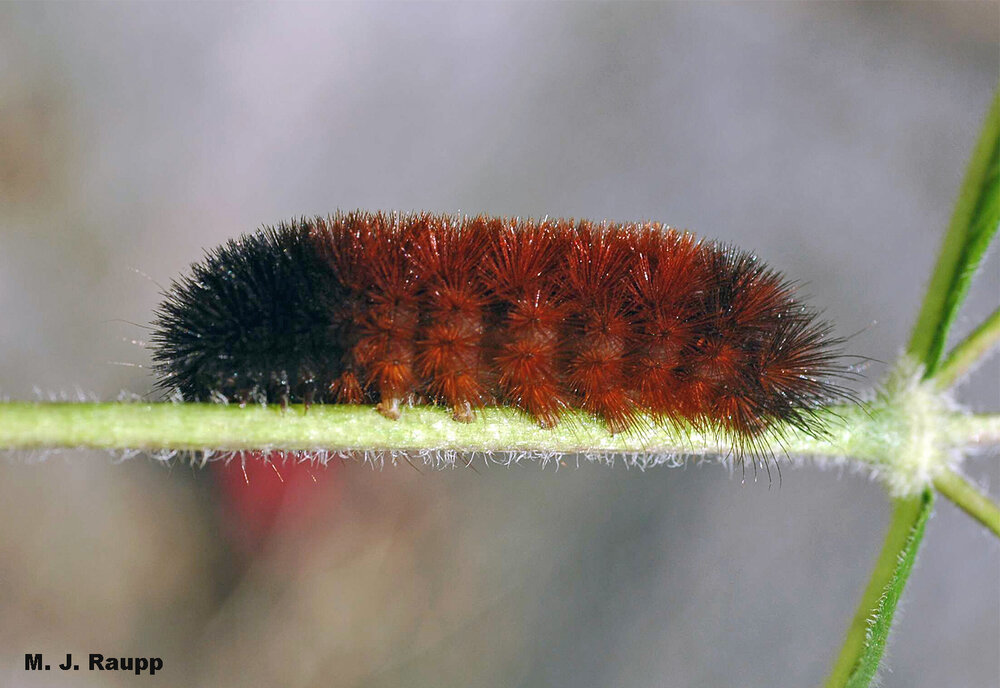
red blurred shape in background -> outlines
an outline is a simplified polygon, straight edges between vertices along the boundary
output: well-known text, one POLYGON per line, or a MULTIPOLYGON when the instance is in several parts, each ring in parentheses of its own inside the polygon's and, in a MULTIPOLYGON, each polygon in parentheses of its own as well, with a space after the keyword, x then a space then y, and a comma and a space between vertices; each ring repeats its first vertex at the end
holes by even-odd
POLYGON ((281 533, 292 535, 303 528, 308 514, 315 514, 318 508, 327 509, 335 504, 337 491, 337 471, 341 463, 335 460, 324 466, 281 453, 247 452, 242 460, 238 457, 228 461, 217 461, 209 464, 219 486, 222 527, 226 536, 234 548, 247 555, 258 554, 271 536, 281 533))

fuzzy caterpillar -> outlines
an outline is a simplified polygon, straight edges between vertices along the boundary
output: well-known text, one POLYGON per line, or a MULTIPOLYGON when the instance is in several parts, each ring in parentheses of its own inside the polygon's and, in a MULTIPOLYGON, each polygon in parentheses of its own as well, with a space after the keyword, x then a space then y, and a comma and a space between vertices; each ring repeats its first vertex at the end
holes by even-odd
POLYGON ((726 431, 739 451, 753 451, 783 423, 815 434, 823 432, 813 413, 819 406, 849 396, 836 380, 847 375, 828 325, 795 298, 793 285, 751 254, 652 223, 604 223, 357 211, 297 221, 245 235, 216 249, 169 288, 156 314, 151 340, 160 387, 206 402, 220 395, 246 402, 375 404, 380 414, 397 419, 411 403, 438 403, 451 407, 455 421, 473 422, 476 408, 496 404, 518 407, 548 428, 557 424, 565 408, 580 408, 603 420, 611 433, 628 431, 652 420, 726 431))

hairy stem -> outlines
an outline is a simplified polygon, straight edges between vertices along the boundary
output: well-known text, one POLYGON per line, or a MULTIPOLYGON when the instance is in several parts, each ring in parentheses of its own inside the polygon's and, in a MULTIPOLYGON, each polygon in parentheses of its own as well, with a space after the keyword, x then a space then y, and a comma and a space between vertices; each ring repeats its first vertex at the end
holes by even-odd
POLYGON ((1000 223, 1000 88, 995 93, 979 138, 973 151, 951 220, 942 242, 941 249, 907 349, 909 355, 924 365, 926 378, 933 377, 937 370, 951 325, 966 294, 973 275, 1000 223))
POLYGON ((953 348, 938 370, 933 379, 937 388, 941 390, 949 388, 1000 341, 1000 308, 998 308, 964 340, 953 348))
MULTIPOLYGON (((399 420, 387 420, 368 405, 314 405, 307 410, 297 404, 283 410, 277 406, 230 406, 189 403, 50 403, 0 402, 0 447, 15 449, 75 447, 103 449, 182 450, 236 450, 269 448, 283 450, 416 450, 578 452, 623 452, 717 454, 729 451, 724 438, 686 428, 659 426, 644 431, 611 435, 604 424, 581 412, 566 412, 557 428, 544 429, 516 409, 495 407, 478 410, 473 423, 455 423, 448 409, 425 406, 405 408, 399 420)), ((795 454, 840 454, 835 442, 846 440, 843 432, 824 440, 789 431, 782 445, 795 454)))
POLYGON ((960 437, 966 438, 963 444, 968 449, 977 450, 1000 447, 1000 414, 973 414, 969 415, 953 414, 949 421, 948 435, 955 438, 960 437))
MULTIPOLYGON (((871 632, 872 624, 885 613, 883 598, 895 588, 904 554, 914 549, 912 540, 922 534, 919 528, 925 518, 928 495, 920 495, 913 497, 893 500, 889 525, 882 549, 847 634, 846 638, 825 688, 841 688, 854 685, 857 681, 853 680, 857 672, 867 668, 860 665, 865 661, 873 658, 869 646, 872 639, 871 632)), ((882 652, 878 651, 874 657, 876 664, 882 652)), ((862 681, 861 685, 867 685, 867 681, 862 681)))
POLYGON ((952 470, 947 470, 934 478, 933 483, 935 488, 968 514, 992 531, 996 536, 1000 538, 1000 507, 966 480, 963 476, 952 470))
MULTIPOLYGON (((164 450, 244 450, 253 449, 350 451, 355 450, 436 450, 510 452, 640 452, 648 454, 726 455, 731 448, 725 437, 688 428, 651 425, 647 430, 611 435, 603 423, 582 412, 568 412, 556 428, 544 429, 516 409, 495 407, 478 410, 473 423, 456 423, 447 409, 425 406, 405 408, 399 421, 387 420, 368 406, 342 405, 291 406, 287 408, 184 403, 50 403, 0 402, 0 447, 14 449, 73 448, 164 450)), ((905 424, 897 427, 853 405, 818 410, 821 419, 827 421, 828 435, 819 439, 793 428, 785 428, 770 448, 778 456, 848 456, 884 466, 884 454, 908 438, 901 436, 914 431, 905 424)), ((956 448, 1000 437, 1000 415, 969 416, 951 412, 932 421, 941 429, 937 440, 956 448)))

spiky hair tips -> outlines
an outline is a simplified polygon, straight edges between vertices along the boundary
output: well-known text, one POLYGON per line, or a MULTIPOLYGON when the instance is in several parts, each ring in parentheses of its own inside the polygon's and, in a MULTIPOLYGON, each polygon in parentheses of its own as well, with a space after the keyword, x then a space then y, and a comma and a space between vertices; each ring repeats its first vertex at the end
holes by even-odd
POLYGON ((846 396, 837 379, 846 375, 828 325, 797 299, 792 284, 750 254, 653 223, 624 223, 370 212, 356 212, 287 223, 235 239, 214 250, 168 290, 156 314, 152 339, 160 387, 206 402, 221 397, 243 402, 373 404, 385 417, 398 418, 410 404, 446 404, 457 422, 475 422, 476 410, 489 404, 518 407, 544 427, 556 426, 567 409, 581 409, 604 421, 610 434, 631 430, 649 423, 669 423, 725 432, 739 453, 755 453, 785 426, 819 434, 815 409, 846 396))

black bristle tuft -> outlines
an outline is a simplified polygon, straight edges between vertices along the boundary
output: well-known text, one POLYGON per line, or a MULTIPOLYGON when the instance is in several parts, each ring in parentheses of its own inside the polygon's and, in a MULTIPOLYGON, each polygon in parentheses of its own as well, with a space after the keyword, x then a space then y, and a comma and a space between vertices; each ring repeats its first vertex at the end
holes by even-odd
POLYGON ((219 394, 233 401, 323 401, 329 381, 338 375, 342 351, 338 351, 338 323, 331 323, 329 315, 346 297, 327 262, 322 260, 309 240, 309 227, 303 223, 263 229, 230 241, 209 253, 205 260, 192 266, 191 274, 173 282, 155 316, 152 342, 156 348, 153 358, 163 390, 179 390, 186 400, 208 401, 219 394))

